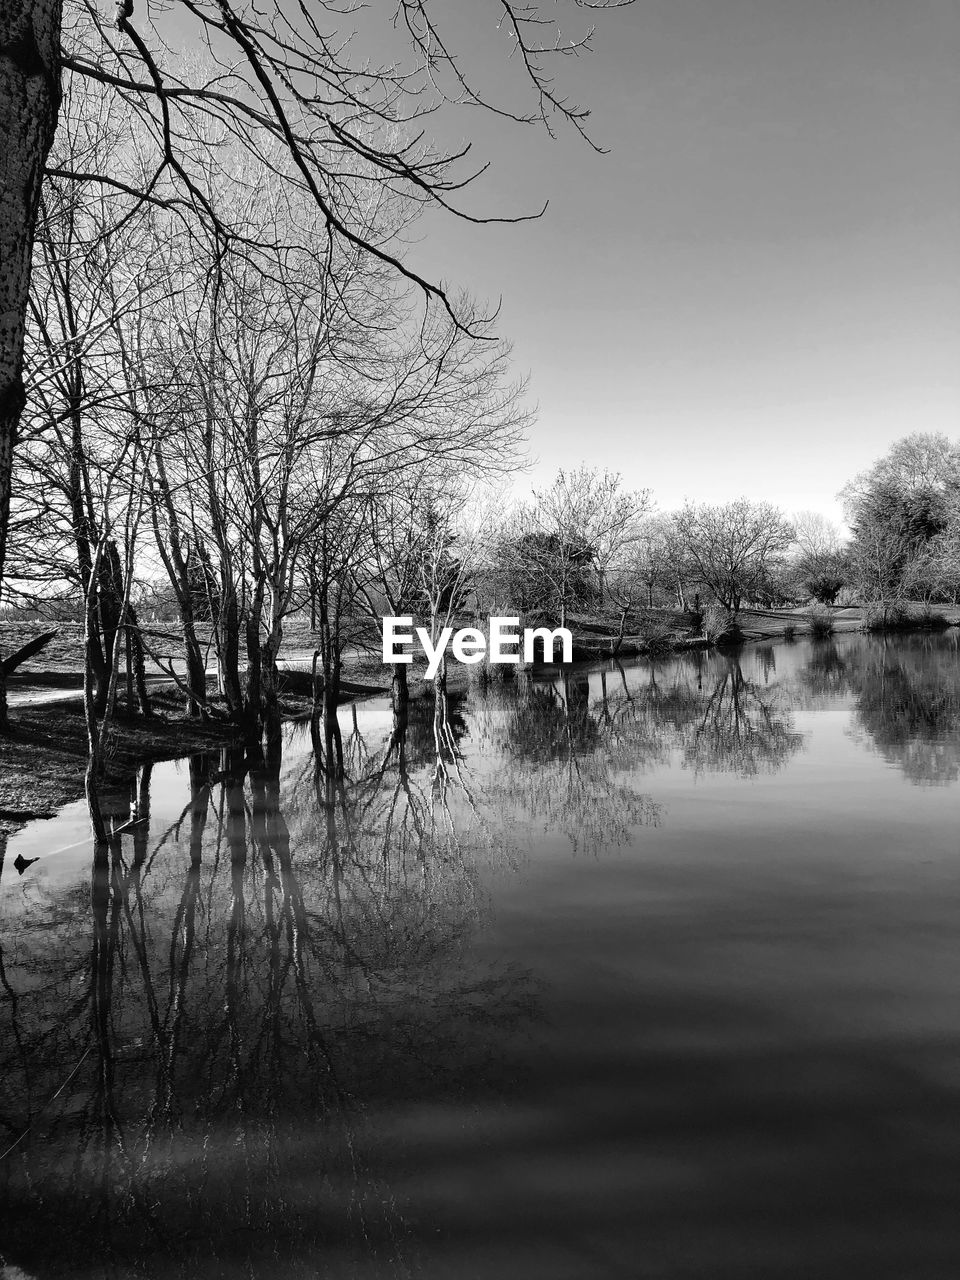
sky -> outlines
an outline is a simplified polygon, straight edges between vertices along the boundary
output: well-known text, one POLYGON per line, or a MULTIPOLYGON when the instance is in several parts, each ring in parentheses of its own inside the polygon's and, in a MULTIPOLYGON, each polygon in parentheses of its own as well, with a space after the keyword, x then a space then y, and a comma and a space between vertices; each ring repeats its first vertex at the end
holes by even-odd
MULTIPOLYGON (((630 487, 649 487, 662 511, 691 500, 720 502, 742 495, 771 500, 790 512, 811 509, 840 519, 839 488, 906 433, 938 430, 957 437, 960 405, 960 0, 638 0, 631 8, 599 14, 592 53, 560 66, 557 79, 591 110, 590 131, 609 153, 597 156, 568 128, 553 141, 536 129, 504 125, 462 107, 445 122, 492 165, 463 201, 470 212, 515 215, 551 201, 544 219, 522 225, 477 227, 440 216, 425 220, 412 258, 416 266, 502 306, 499 329, 512 340, 516 371, 527 375, 540 413, 530 435, 536 463, 526 484, 547 482, 558 467, 586 462, 620 471, 630 487)), ((446 0, 442 8, 470 68, 494 96, 515 97, 521 81, 493 31, 496 6, 475 0, 446 0)))
MULTIPOLYGON (((960 0, 639 0, 624 9, 597 12, 543 0, 542 11, 572 18, 571 37, 597 22, 591 52, 559 61, 556 85, 592 110, 588 127, 607 154, 597 155, 567 126, 555 137, 460 105, 424 123, 447 144, 472 143, 472 158, 491 167, 461 198, 470 214, 513 217, 550 203, 543 219, 518 225, 476 225, 437 213, 421 219, 408 261, 423 274, 500 306, 499 330, 512 343, 515 373, 530 378, 530 397, 540 408, 529 437, 533 467, 517 489, 548 483, 558 468, 587 463, 620 471, 629 487, 650 489, 661 511, 692 501, 723 502, 743 495, 772 501, 790 513, 811 509, 840 520, 839 489, 907 433, 922 431, 960 435, 960 0)), ((502 7, 493 0, 431 0, 431 9, 465 69, 495 103, 520 106, 524 79, 496 25, 502 7)), ((388 31, 394 3, 374 0, 349 21, 388 31)))

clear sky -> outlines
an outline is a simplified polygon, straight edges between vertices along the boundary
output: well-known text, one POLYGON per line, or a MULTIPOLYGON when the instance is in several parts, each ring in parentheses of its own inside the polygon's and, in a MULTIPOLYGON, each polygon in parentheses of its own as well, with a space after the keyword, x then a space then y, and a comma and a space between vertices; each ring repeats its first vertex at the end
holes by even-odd
MULTIPOLYGON (((960 393, 960 0, 640 0, 630 9, 598 15, 594 52, 558 70, 592 112, 592 133, 610 152, 597 157, 568 129, 555 142, 533 129, 501 126, 474 111, 457 113, 452 122, 493 164, 467 202, 473 212, 517 213, 551 200, 544 220, 522 226, 476 227, 434 218, 423 224, 415 264, 503 305, 501 326, 541 408, 532 436, 536 482, 581 459, 621 470, 632 485, 651 487, 663 510, 690 498, 718 501, 744 494, 838 517, 837 489, 902 435, 919 430, 957 434, 960 393)), ((452 30, 489 88, 512 92, 518 77, 496 52, 493 6, 478 0, 444 0, 452 30)))
MULTIPOLYGON (((745 494, 839 518, 838 489, 902 436, 914 431, 960 433, 960 0, 640 0, 626 9, 597 13, 543 0, 544 12, 574 15, 573 36, 596 18, 593 52, 558 63, 558 83, 592 110, 591 131, 610 153, 598 156, 567 127, 555 139, 462 106, 424 122, 448 142, 469 141, 491 168, 462 198, 471 213, 515 215, 551 202, 543 220, 521 225, 480 227, 435 214, 422 219, 410 263, 429 276, 502 305, 500 326, 541 410, 531 438, 534 484, 581 460, 621 470, 631 486, 651 488, 662 510, 691 499, 721 501, 745 494)), ((495 102, 520 105, 523 77, 496 26, 501 7, 493 0, 433 0, 431 10, 468 71, 495 102)), ((374 42, 390 30, 393 3, 375 0, 343 23, 367 23, 374 42)), ((362 32, 354 52, 367 53, 362 32)))

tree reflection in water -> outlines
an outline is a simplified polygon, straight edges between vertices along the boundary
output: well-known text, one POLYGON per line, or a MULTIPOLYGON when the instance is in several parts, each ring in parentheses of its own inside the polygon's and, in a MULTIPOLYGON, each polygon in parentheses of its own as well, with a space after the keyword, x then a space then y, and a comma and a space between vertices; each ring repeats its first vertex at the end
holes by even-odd
POLYGON ((595 852, 629 842, 632 827, 658 822, 660 809, 636 784, 641 760, 657 750, 646 738, 648 727, 634 712, 629 700, 607 698, 605 674, 601 702, 591 702, 587 676, 565 674, 558 681, 538 684, 522 679, 516 687, 492 686, 486 690, 475 712, 477 737, 482 747, 504 758, 490 786, 490 797, 497 808, 520 812, 547 830, 563 832, 576 850, 595 852))
POLYGON ((747 679, 743 672, 739 652, 733 651, 716 655, 710 660, 709 679, 703 669, 707 661, 701 653, 692 661, 698 672, 696 699, 680 698, 675 701, 674 723, 684 763, 696 772, 733 772, 745 777, 780 770, 803 746, 803 736, 794 729, 792 704, 782 687, 747 679))
POLYGON ((496 960, 474 941, 489 915, 489 875, 510 876, 525 856, 525 837, 552 830, 590 853, 625 844, 665 816, 648 792, 652 772, 672 767, 748 777, 783 768, 804 745, 793 711, 849 700, 857 727, 911 778, 944 781, 960 777, 960 714, 955 637, 883 641, 854 636, 784 650, 688 654, 668 661, 489 687, 469 695, 414 699, 402 710, 346 711, 340 724, 303 725, 259 754, 230 753, 189 762, 180 813, 161 823, 148 769, 107 815, 111 836, 96 853, 89 885, 29 891, 35 867, 0 899, 0 1132, 3 1251, 8 1261, 45 1276, 76 1274, 79 1256, 96 1259, 89 1273, 181 1276, 415 1274, 418 1267, 401 1191, 415 1159, 404 1148, 412 1114, 459 1126, 464 1113, 510 1097, 528 1056, 505 1049, 529 1036, 541 1006, 535 979, 496 960))
POLYGON ((890 640, 883 637, 861 637, 823 643, 815 649, 802 675, 808 689, 853 695, 854 730, 866 739, 885 760, 901 769, 906 777, 915 783, 936 785, 954 782, 960 777, 960 684, 957 679, 960 647, 956 630, 945 634, 915 634, 890 640))
POLYGON ((623 768, 631 765, 645 769, 668 760, 674 754, 693 772, 734 772, 744 776, 777 771, 803 746, 803 736, 794 729, 792 701, 784 686, 768 683, 775 666, 761 648, 752 653, 762 678, 749 678, 744 674, 740 650, 706 653, 697 650, 681 657, 635 669, 632 684, 621 669, 620 691, 608 697, 605 680, 601 682, 604 723, 610 726, 614 760, 623 768))
POLYGON ((92 1259, 91 1272, 177 1275, 352 1274, 360 1259, 404 1268, 404 1226, 369 1149, 380 1116, 499 1088, 490 1027, 530 1022, 537 1009, 528 977, 474 960, 467 945, 483 908, 482 863, 503 856, 503 838, 479 814, 458 744, 464 721, 443 699, 434 707, 410 706, 381 746, 367 742, 356 723, 343 735, 316 733, 316 749, 285 772, 279 742, 263 756, 231 752, 190 761, 188 803, 169 830, 151 829, 148 774, 142 777, 133 815, 115 813, 108 842, 96 850, 88 901, 77 892, 25 902, 3 927, 3 1091, 0 1177, 5 1204, 3 1249, 8 1259, 47 1275, 73 1274, 79 1256, 92 1259))
POLYGON ((823 639, 812 642, 809 657, 801 670, 798 685, 798 693, 804 707, 820 710, 836 699, 845 695, 848 689, 848 676, 847 663, 836 639, 823 639))
MULTIPOLYGON (((696 652, 661 663, 637 665, 628 671, 619 664, 588 677, 583 671, 540 684, 520 679, 515 687, 494 685, 484 693, 475 710, 475 731, 483 747, 508 759, 492 787, 500 804, 515 808, 547 827, 564 832, 576 850, 595 851, 628 843, 635 828, 660 822, 663 809, 639 786, 645 774, 675 758, 695 772, 734 772, 744 777, 779 770, 803 746, 803 736, 794 729, 790 697, 781 686, 746 678, 738 652, 708 655, 696 652)), ((759 665, 766 681, 776 668, 769 658, 759 665)))
MULTIPOLYGON (((630 683, 624 674, 614 720, 628 707, 628 721, 647 750, 638 760, 644 767, 676 757, 683 766, 698 774, 709 772, 732 772, 744 777, 780 770, 803 746, 803 736, 794 729, 792 701, 783 685, 769 682, 776 666, 762 648, 752 651, 761 679, 746 677, 738 649, 707 654, 700 650, 640 669, 640 678, 630 683)), ((623 743, 630 750, 635 750, 633 743, 623 743)))

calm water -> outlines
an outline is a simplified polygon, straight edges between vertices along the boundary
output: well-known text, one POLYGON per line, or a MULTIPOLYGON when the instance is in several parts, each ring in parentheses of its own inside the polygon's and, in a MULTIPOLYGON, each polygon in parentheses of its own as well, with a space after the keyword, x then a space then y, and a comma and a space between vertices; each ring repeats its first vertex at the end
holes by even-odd
POLYGON ((405 726, 380 699, 341 712, 343 767, 301 727, 268 762, 227 757, 157 766, 113 804, 118 826, 137 818, 94 860, 81 805, 10 839, 0 879, 0 1151, 0 1255, 29 1276, 550 1278, 632 1277, 949 1279, 960 1271, 960 652, 955 634, 884 641, 855 636, 629 666, 543 683, 413 705, 405 726))

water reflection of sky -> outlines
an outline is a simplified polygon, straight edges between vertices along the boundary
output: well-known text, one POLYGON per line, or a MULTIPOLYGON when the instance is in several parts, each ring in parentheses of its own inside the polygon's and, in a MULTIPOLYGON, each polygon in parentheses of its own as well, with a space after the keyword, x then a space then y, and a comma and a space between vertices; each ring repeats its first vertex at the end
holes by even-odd
POLYGON ((0 885, 0 1064, 5 1082, 0 1149, 30 1131, 0 1168, 5 1214, 0 1253, 37 1274, 448 1276, 927 1277, 955 1274, 960 1258, 955 1192, 960 1165, 957 822, 958 674, 955 636, 882 640, 857 636, 678 658, 453 697, 441 710, 417 701, 401 731, 384 699, 342 709, 343 780, 315 760, 336 761, 333 745, 291 728, 280 761, 160 765, 114 808, 122 821, 133 802, 148 819, 118 838, 94 875, 80 806, 11 839, 0 885), (11 868, 17 855, 40 858, 20 878, 11 868))

